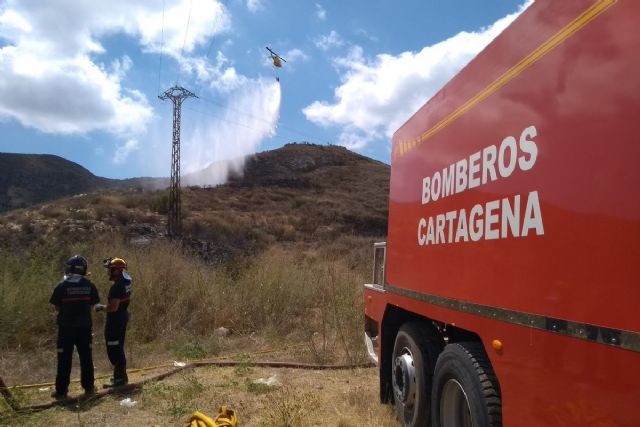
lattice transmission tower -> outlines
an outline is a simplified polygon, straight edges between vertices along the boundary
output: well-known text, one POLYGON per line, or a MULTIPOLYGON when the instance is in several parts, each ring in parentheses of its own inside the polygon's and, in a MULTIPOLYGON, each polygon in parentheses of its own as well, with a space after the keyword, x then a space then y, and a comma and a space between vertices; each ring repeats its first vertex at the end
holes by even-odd
POLYGON ((181 109, 182 102, 187 98, 192 97, 197 97, 195 94, 184 88, 177 85, 166 90, 163 94, 158 96, 161 100, 171 99, 173 105, 173 123, 172 146, 172 156, 171 179, 169 199, 168 222, 168 236, 175 237, 181 234, 182 217, 181 212, 180 177, 180 143, 181 109))

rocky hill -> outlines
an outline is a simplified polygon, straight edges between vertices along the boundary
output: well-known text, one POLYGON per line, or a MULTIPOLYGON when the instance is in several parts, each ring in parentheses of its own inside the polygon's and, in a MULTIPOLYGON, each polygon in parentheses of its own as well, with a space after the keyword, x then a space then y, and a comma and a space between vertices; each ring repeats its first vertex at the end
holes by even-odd
MULTIPOLYGON (((209 262, 220 262, 233 256, 251 254, 273 244, 323 244, 347 236, 377 237, 386 235, 388 205, 389 166, 352 152, 342 147, 308 144, 287 144, 278 149, 257 154, 247 159, 242 174, 233 175, 227 184, 214 187, 185 187, 182 194, 183 212, 183 243, 209 262)), ((0 244, 10 244, 14 247, 28 246, 34 242, 62 239, 66 236, 97 236, 113 232, 124 235, 130 241, 145 244, 166 235, 167 190, 144 190, 140 180, 118 181, 95 177, 82 167, 53 156, 31 156, 21 160, 24 167, 12 169, 20 176, 14 179, 13 174, 3 174, 8 183, 3 183, 8 200, 4 206, 16 207, 17 194, 23 194, 22 203, 37 200, 36 194, 75 195, 25 209, 17 209, 0 216, 0 244), (52 172, 54 163, 75 174, 52 178, 43 171, 52 172), (27 169, 23 164, 38 160, 46 165, 27 169), (69 182, 83 183, 83 186, 68 186, 69 182)))
POLYGON ((243 173, 231 177, 230 181, 231 185, 248 187, 253 186, 274 186, 298 188, 307 188, 329 185, 323 178, 323 172, 337 168, 341 169, 349 166, 360 167, 374 166, 377 162, 352 152, 343 147, 309 144, 303 143, 301 144, 288 144, 280 149, 261 153, 247 160, 243 173))
MULTIPOLYGON (((346 236, 382 237, 387 233, 389 166, 352 152, 342 147, 306 144, 288 144, 279 149, 260 153, 247 160, 243 174, 231 177, 228 184, 212 188, 190 188, 183 192, 183 202, 187 212, 184 221, 185 238, 204 245, 203 253, 215 246, 214 252, 241 249, 245 252, 276 242, 295 244, 325 244, 346 236)), ((214 259, 220 256, 209 253, 214 259)))

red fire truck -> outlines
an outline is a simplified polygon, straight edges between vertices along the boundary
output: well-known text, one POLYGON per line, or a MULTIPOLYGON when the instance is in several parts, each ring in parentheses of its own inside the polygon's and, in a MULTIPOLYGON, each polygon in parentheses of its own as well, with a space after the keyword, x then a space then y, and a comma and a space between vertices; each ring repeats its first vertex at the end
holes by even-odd
POLYGON ((394 404, 400 422, 407 426, 640 426, 640 103, 640 0, 537 0, 393 135, 388 240, 374 246, 374 281, 364 287, 366 343, 379 367, 381 401, 394 404))

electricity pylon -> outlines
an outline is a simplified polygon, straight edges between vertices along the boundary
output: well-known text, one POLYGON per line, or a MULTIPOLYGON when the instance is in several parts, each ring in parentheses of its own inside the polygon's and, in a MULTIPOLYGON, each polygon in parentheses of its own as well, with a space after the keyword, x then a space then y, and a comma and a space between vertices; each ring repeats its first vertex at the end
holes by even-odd
POLYGON ((186 98, 198 96, 188 90, 176 85, 167 90, 161 95, 157 96, 162 100, 170 99, 173 104, 173 124, 172 147, 172 157, 171 180, 169 200, 168 221, 168 235, 171 237, 176 237, 180 235, 182 222, 181 209, 180 180, 180 139, 181 105, 186 98))

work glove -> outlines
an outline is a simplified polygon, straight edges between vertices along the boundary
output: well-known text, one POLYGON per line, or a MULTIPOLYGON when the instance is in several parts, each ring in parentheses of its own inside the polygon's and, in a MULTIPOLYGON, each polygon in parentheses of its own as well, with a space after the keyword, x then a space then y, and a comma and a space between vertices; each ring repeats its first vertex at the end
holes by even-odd
POLYGON ((106 309, 106 305, 104 304, 96 304, 94 307, 95 311, 97 312, 104 311, 106 309))

